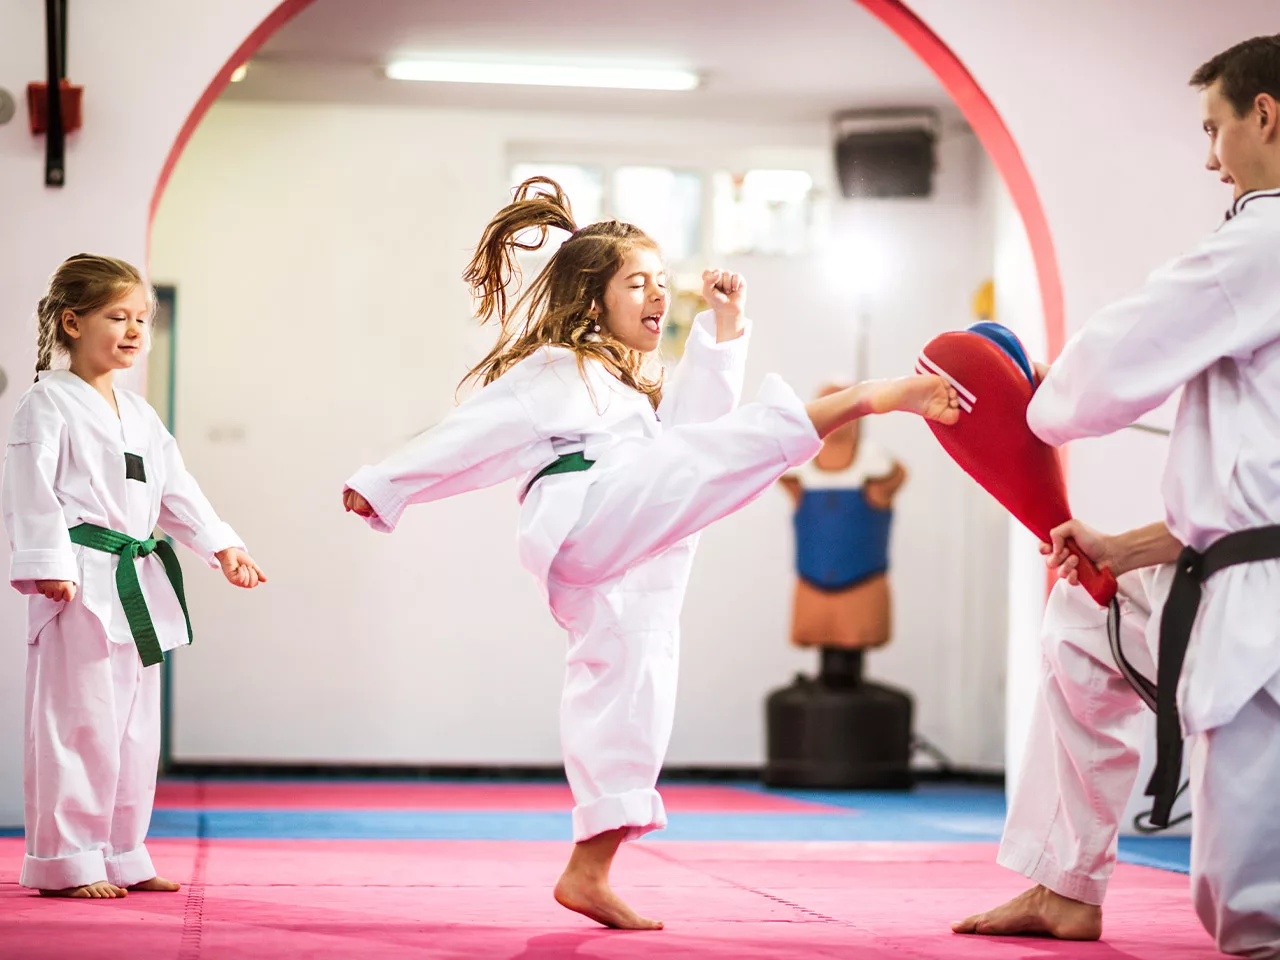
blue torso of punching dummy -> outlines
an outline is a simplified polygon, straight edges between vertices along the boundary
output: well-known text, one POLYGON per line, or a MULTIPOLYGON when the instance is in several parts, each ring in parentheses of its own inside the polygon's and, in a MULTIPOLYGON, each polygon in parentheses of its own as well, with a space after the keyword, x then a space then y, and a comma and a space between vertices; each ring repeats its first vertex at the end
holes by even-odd
POLYGON ((833 591, 848 588, 872 576, 885 572, 888 567, 888 546, 893 511, 877 509, 868 504, 861 488, 851 489, 805 489, 793 519, 797 548, 797 571, 801 578, 817 588, 833 591))

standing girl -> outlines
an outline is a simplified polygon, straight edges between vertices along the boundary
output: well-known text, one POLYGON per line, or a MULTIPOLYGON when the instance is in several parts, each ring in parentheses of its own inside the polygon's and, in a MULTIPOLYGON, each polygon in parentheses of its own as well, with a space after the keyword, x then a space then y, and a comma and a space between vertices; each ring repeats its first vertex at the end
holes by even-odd
POLYGON ((855 386, 805 406, 778 377, 766 378, 758 402, 737 409, 746 353, 745 285, 739 274, 705 272, 703 295, 713 308, 696 318, 679 367, 668 386, 645 369, 660 343, 669 301, 659 247, 638 228, 614 220, 578 228, 560 186, 544 178, 531 178, 487 227, 465 276, 479 302, 479 320, 499 323, 499 341, 471 375, 484 386, 439 424, 379 465, 358 470, 344 490, 344 504, 380 531, 391 532, 408 504, 436 500, 523 476, 518 543, 522 561, 543 586, 554 619, 568 631, 567 670, 560 711, 565 770, 574 796, 574 852, 554 892, 559 903, 612 928, 657 929, 662 924, 635 914, 608 886, 609 869, 620 843, 666 825, 665 809, 655 786, 671 732, 675 704, 679 617, 698 531, 754 499, 788 469, 813 457, 824 434, 862 415, 902 409, 953 423, 958 414, 954 392, 939 378, 917 377, 855 386), (514 250, 541 248, 551 227, 570 233, 530 286, 509 308, 509 293, 519 274, 514 250))
POLYGON ((163 652, 191 641, 179 561, 166 541, 152 539, 156 524, 222 571, 232 584, 249 589, 266 579, 229 526, 220 520, 185 467, 173 438, 143 398, 113 386, 114 371, 131 368, 146 347, 145 324, 154 312, 154 296, 135 267, 111 258, 82 254, 65 261, 53 275, 38 308, 39 344, 36 381, 19 401, 6 447, 2 500, 12 552, 11 584, 28 598, 24 780, 26 852, 20 882, 52 897, 115 898, 131 890, 175 891, 178 885, 157 876, 144 843, 153 806, 160 742, 160 669, 163 652), (69 370, 50 370, 55 348, 69 354, 69 370))

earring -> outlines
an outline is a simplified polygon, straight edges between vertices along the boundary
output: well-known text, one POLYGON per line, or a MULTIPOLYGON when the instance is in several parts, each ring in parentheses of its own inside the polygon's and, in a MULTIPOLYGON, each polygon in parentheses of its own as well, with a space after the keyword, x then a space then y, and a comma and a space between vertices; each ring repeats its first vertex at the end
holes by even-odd
POLYGON ((594 333, 598 333, 602 330, 601 329, 600 325, 598 323, 593 326, 593 331, 594 333))

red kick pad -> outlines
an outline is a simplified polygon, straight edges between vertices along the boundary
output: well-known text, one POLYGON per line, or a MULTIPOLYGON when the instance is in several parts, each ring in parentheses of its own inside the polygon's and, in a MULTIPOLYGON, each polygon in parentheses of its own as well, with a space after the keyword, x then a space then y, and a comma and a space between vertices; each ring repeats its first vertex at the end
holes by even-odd
MULTIPOLYGON (((1015 360, 993 341, 971 330, 943 333, 923 347, 916 370, 937 375, 949 381, 959 394, 961 413, 955 425, 928 422, 936 437, 956 463, 1044 543, 1049 541, 1051 530, 1071 518, 1063 473, 1056 449, 1041 441, 1027 425, 1026 414, 1034 389, 1015 360)), ((1116 584, 1111 572, 1099 569, 1078 552, 1080 583, 1100 605, 1106 606, 1115 594, 1116 584)))

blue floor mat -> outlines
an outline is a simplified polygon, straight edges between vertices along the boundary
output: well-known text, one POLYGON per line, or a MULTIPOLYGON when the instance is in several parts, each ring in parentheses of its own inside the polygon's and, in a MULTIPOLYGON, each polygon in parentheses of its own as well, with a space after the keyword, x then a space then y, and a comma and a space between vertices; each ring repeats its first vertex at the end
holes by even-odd
POLYGON ((1182 873, 1189 873, 1190 855, 1190 837, 1172 836, 1135 836, 1119 838, 1119 858, 1124 862, 1182 873))
MULTIPOLYGON (((926 784, 904 792, 775 790, 754 786, 737 787, 802 800, 817 805, 812 812, 758 813, 676 813, 666 830, 651 837, 663 841, 795 841, 997 842, 1001 836, 1005 813, 1004 792, 998 787, 937 784, 926 784)), ((505 840, 570 842, 573 834, 569 811, 495 811, 270 809, 266 810, 161 808, 155 811, 149 836, 174 838, 205 837, 210 839, 505 840)), ((1125 862, 1185 873, 1189 871, 1189 838, 1169 836, 1121 837, 1120 858, 1125 862)), ((21 836, 21 830, 7 830, 0 835, 21 836)))

